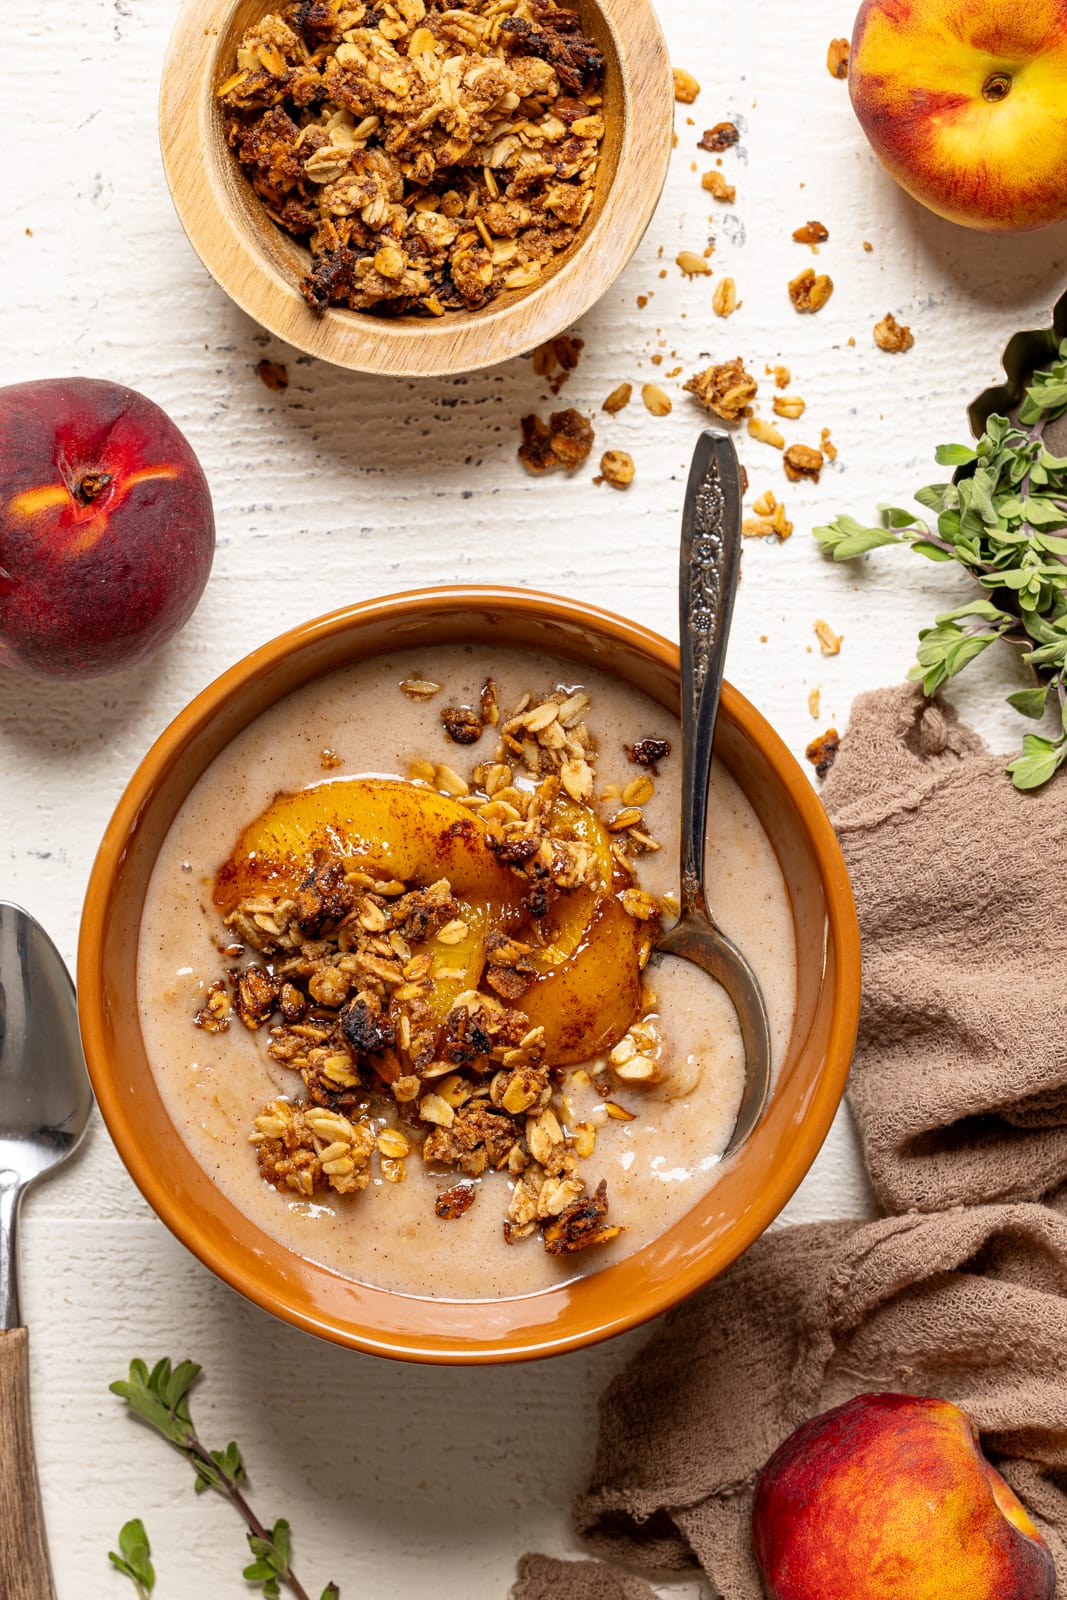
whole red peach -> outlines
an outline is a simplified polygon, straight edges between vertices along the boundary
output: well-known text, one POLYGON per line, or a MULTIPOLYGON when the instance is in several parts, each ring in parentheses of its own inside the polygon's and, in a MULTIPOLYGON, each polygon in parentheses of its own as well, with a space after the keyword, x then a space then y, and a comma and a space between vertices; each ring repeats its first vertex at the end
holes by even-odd
POLYGON ((1050 1550, 1018 1498, 982 1454, 975 1425, 961 1409, 947 1401, 896 1394, 863 1395, 804 1424, 777 1449, 758 1478, 753 1515, 754 1550, 768 1600, 1054 1600, 1057 1579, 1050 1550))
POLYGON ((28 382, 0 388, 0 664, 33 675, 75 678, 111 671, 141 659, 169 639, 187 621, 206 584, 214 553, 214 517, 206 478, 187 440, 159 406, 135 391, 105 380, 71 378, 28 382))
POLYGON ((1019 231, 1041 227, 1067 217, 1067 0, 864 0, 855 22, 848 82, 854 109, 876 153, 899 184, 928 208, 965 226, 990 231, 1019 231))

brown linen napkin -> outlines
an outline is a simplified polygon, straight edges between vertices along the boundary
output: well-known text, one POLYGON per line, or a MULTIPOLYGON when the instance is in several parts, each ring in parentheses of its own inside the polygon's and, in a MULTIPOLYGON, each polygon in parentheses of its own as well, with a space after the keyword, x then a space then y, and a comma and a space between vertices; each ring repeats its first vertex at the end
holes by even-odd
MULTIPOLYGON (((753 1481, 771 1452, 803 1420, 860 1393, 890 1389, 953 1399, 974 1417, 989 1451, 1039 1522, 1067 1579, 1067 1235, 1067 1217, 1046 1205, 1018 1204, 885 1219, 870 1224, 830 1223, 798 1227, 765 1236, 720 1279, 672 1312, 602 1397, 599 1444, 590 1487, 574 1507, 577 1528, 595 1553, 647 1569, 674 1571, 700 1564, 726 1600, 761 1600, 749 1537, 753 1481)), ((550 1589, 525 1575, 512 1591, 516 1600, 637 1600, 641 1589, 611 1588, 603 1569, 584 1564, 555 1566, 550 1589)))
POLYGON ((538 1555, 527 1555, 520 1560, 518 1580, 511 1592, 512 1600, 656 1600, 653 1592, 645 1582, 614 1567, 598 1561, 562 1561, 538 1555))
POLYGON ((840 840, 854 886, 864 948, 864 1002, 849 1096, 876 1196, 888 1212, 1043 1197, 1067 1181, 1067 805, 1062 779, 1031 795, 1014 791, 1003 765, 941 700, 926 701, 914 685, 861 695, 822 795, 840 840))

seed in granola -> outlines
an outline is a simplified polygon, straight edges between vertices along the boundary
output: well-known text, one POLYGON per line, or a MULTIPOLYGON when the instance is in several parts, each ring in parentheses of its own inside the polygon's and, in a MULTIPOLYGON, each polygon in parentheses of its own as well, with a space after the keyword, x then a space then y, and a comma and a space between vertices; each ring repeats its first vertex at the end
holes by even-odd
POLYGON ((898 323, 892 312, 887 312, 884 318, 875 324, 873 332, 876 345, 885 352, 897 353, 909 350, 914 344, 914 337, 909 326, 898 323))
POLYGON ((689 379, 684 386, 704 407, 729 421, 735 421, 747 413, 747 409, 759 389, 756 381, 744 368, 739 357, 731 361, 712 366, 689 379))
POLYGON ((847 79, 849 70, 850 42, 847 38, 837 38, 832 40, 828 49, 827 60, 827 66, 831 75, 838 79, 847 79))
POLYGON ((700 85, 697 79, 686 70, 675 68, 673 73, 675 100, 680 103, 691 104, 695 101, 700 91, 700 85))
POLYGON ((843 636, 836 634, 832 628, 824 620, 820 619, 814 623, 814 631, 819 641, 821 655, 826 656, 834 656, 839 654, 843 636))
POLYGON ((738 130, 733 123, 728 121, 719 123, 704 132, 697 146, 709 152, 717 153, 727 150, 738 143, 740 135, 738 130))
POLYGON ((523 441, 519 448, 519 458, 530 473, 538 474, 560 468, 572 472, 589 457, 595 438, 593 429, 587 419, 571 407, 565 411, 552 413, 548 425, 536 414, 521 418, 523 441))
POLYGON ((824 778, 834 764, 840 744, 840 738, 836 728, 829 728, 808 745, 805 752, 806 757, 815 767, 818 778, 824 778))
POLYGON ((262 383, 269 389, 275 392, 283 392, 289 386, 289 377, 287 368, 284 364, 264 359, 256 365, 256 373, 262 383))
POLYGON ((728 183, 721 171, 715 168, 703 173, 701 180, 702 187, 715 198, 728 204, 733 204, 736 200, 736 187, 728 183))
POLYGON ((774 395, 772 401, 775 414, 785 419, 794 420, 800 419, 806 409, 806 403, 800 396, 788 395, 774 395))
POLYGON ((602 409, 612 415, 616 414, 628 405, 632 397, 633 389, 631 383, 625 382, 616 387, 603 402, 602 409))
POLYGON ((671 755, 671 743, 666 739, 650 736, 637 741, 631 746, 624 746, 629 761, 658 775, 658 763, 671 755))
POLYGON ((829 239, 829 230, 820 221, 810 220, 793 231, 792 237, 797 242, 810 245, 814 249, 829 239))
POLYGON ((817 483, 824 463, 824 457, 822 451, 800 444, 793 444, 784 453, 783 462, 787 478, 795 482, 803 478, 809 478, 817 483))
POLYGON ((476 1195, 475 1184, 460 1182, 437 1194, 434 1203, 436 1217, 446 1220, 455 1220, 462 1216, 473 1205, 476 1195))
POLYGON ((683 250, 676 256, 677 264, 686 277, 691 278, 701 275, 711 275, 711 268, 707 260, 701 255, 689 250, 683 250))
POLYGON ((662 388, 653 384, 645 384, 642 388, 642 399, 649 412, 656 417, 662 417, 667 415, 674 409, 671 399, 662 388))
POLYGON ((798 313, 816 313, 827 303, 833 291, 833 281, 825 274, 816 275, 812 268, 807 268, 788 283, 789 297, 798 313))
POLYGON ((735 279, 728 276, 720 279, 712 295, 712 308, 716 315, 722 318, 728 317, 742 305, 737 298, 735 279))
POLYGON ((467 706, 459 707, 452 706, 442 711, 441 718, 447 736, 454 742, 461 745, 472 745, 480 740, 483 730, 482 717, 472 708, 467 706))
POLYGON ((778 449, 783 449, 785 444, 784 435, 772 424, 766 420, 758 417, 749 417, 747 425, 748 434, 757 440, 768 444, 778 449))
POLYGON ((615 488, 624 489, 633 482, 635 474, 635 466, 632 456, 623 451, 610 450, 605 452, 601 459, 601 473, 604 480, 615 488))

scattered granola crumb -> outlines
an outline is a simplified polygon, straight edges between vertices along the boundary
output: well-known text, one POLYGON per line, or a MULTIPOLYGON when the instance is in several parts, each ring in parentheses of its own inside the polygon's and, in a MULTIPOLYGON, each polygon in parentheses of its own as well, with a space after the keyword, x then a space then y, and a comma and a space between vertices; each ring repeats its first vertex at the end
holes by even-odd
POLYGON ((645 294, 643 295, 638 295, 636 299, 636 303, 639 309, 643 309, 647 307, 650 295, 645 294))
POLYGON ((327 771, 335 770, 343 764, 343 759, 333 748, 325 747, 320 751, 319 759, 321 769, 327 771))
POLYGON ((821 442, 820 446, 823 453, 828 460, 835 461, 838 456, 838 451, 831 438, 830 431, 827 427, 821 430, 821 442))
POLYGON ((519 458, 530 473, 539 474, 559 468, 571 471, 581 465, 589 456, 595 439, 594 431, 588 420, 572 408, 552 414, 548 425, 536 414, 521 418, 523 441, 519 448, 519 458))
POLYGON ((769 365, 764 369, 769 375, 773 370, 776 386, 781 389, 787 389, 792 380, 790 369, 782 365, 777 365, 772 369, 769 365))
POLYGON ((744 520, 742 528, 743 535, 749 537, 776 537, 783 541, 789 537, 793 531, 793 523, 787 519, 784 503, 778 502, 772 491, 767 490, 753 504, 754 517, 744 520))
POLYGON ((766 420, 758 417, 749 417, 747 428, 749 435, 760 442, 763 442, 777 449, 783 449, 785 444, 784 435, 772 424, 766 420))
POLYGON ((716 286, 712 298, 712 308, 715 314, 722 318, 727 318, 743 304, 737 298, 735 279, 728 276, 721 279, 716 286))
POLYGON ((848 78, 850 51, 850 41, 845 38, 837 38, 832 40, 828 49, 827 66, 830 73, 834 78, 842 80, 848 78))
POLYGON ((792 237, 797 242, 811 246, 813 253, 817 253, 819 245, 826 242, 829 238, 829 232, 825 225, 816 220, 810 220, 794 231, 792 237))
POLYGON ((649 771, 658 776, 658 763, 671 755, 671 743, 666 739, 650 736, 637 741, 633 746, 623 746, 630 762, 649 771))
POLYGON ((684 386, 704 407, 728 421, 735 421, 748 414, 748 408, 758 391, 757 381, 744 368, 739 357, 728 362, 711 366, 702 373, 693 375, 684 386))
POLYGON ((850 336, 847 341, 848 347, 855 347, 856 343, 856 340, 854 336, 850 336))
POLYGON ((732 205, 736 199, 736 187, 728 183, 720 170, 713 169, 704 173, 701 180, 702 188, 707 191, 716 199, 732 205))
POLYGON ((441 713, 441 719, 446 735, 456 744, 467 746, 478 742, 485 726, 478 712, 468 706, 457 707, 453 706, 445 709, 441 713))
POLYGON ((833 282, 827 274, 816 275, 812 268, 807 268, 788 284, 789 297, 798 313, 815 313, 825 305, 833 291, 833 282))
POLYGON ((805 752, 807 758, 815 767, 816 775, 821 779, 825 777, 833 765, 839 750, 840 739, 836 728, 829 728, 808 745, 805 752))
POLYGON ((724 121, 705 131, 698 143, 697 147, 713 153, 725 151, 738 143, 740 135, 736 127, 732 122, 724 121))
POLYGON ((616 387, 603 402, 602 409, 612 415, 616 414, 627 406, 632 398, 633 388, 629 382, 624 382, 616 387))
POLYGON ((824 459, 822 451, 800 444, 794 444, 784 452, 783 461, 786 474, 790 481, 795 482, 807 477, 817 483, 824 464, 824 459))
POLYGON ((820 652, 823 656, 834 656, 839 655, 843 636, 836 634, 825 620, 817 619, 813 625, 816 636, 819 642, 820 652))
POLYGON ((632 456, 623 451, 609 450, 601 457, 601 472, 603 481, 618 489, 625 489, 632 483, 635 475, 635 466, 632 456))
POLYGON ((673 409, 673 403, 665 391, 657 385, 647 384, 642 387, 642 399, 649 412, 656 417, 662 417, 668 415, 673 409))
POLYGON ((869 253, 873 252, 873 244, 867 240, 863 240, 862 247, 865 252, 869 253))
POLYGON ((287 367, 283 364, 264 359, 257 364, 255 371, 260 380, 266 387, 274 392, 281 392, 288 388, 289 382, 287 367))
POLYGON ((905 352, 914 346, 914 337, 909 326, 898 323, 892 312, 887 312, 884 318, 875 324, 873 332, 875 344, 884 351, 892 353, 905 352))
POLYGON ((700 85, 697 79, 686 70, 675 68, 673 74, 675 100, 680 103, 687 104, 692 104, 698 96, 700 91, 700 85))
POLYGON ((814 687, 809 692, 807 699, 808 710, 813 719, 818 719, 820 713, 821 691, 819 687, 814 687))
POLYGON ((534 351, 532 361, 534 374, 547 378, 553 394, 558 395, 573 370, 577 367, 584 344, 583 340, 570 335, 560 335, 544 343, 534 351))
POLYGON ((806 403, 800 396, 792 395, 775 395, 772 400, 773 407, 776 415, 788 420, 798 420, 803 414, 806 409, 806 403))
POLYGON ((706 259, 693 251, 683 250, 678 255, 676 259, 678 265, 684 275, 689 278, 701 275, 711 275, 711 269, 706 259))

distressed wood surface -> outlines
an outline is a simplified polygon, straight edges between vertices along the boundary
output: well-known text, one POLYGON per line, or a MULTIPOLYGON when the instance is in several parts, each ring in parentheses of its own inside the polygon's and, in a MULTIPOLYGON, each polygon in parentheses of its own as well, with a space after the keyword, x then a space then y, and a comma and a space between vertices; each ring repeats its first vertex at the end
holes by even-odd
MULTIPOLYGON (((936 440, 966 437, 965 403, 999 373, 999 350, 1014 328, 1040 322, 1067 278, 1067 230, 989 239, 939 222, 897 191, 870 153, 824 60, 830 37, 850 31, 852 4, 787 0, 660 0, 672 57, 703 83, 695 107, 677 107, 678 144, 663 201, 634 263, 578 328, 586 349, 560 400, 594 415, 598 447, 630 450, 638 477, 625 495, 592 484, 593 463, 574 478, 527 479, 515 458, 519 416, 554 404, 526 359, 468 378, 401 381, 349 375, 302 356, 260 331, 218 291, 187 245, 166 193, 156 143, 156 95, 174 8, 138 0, 25 0, 10 31, 0 364, 5 382, 77 372, 130 382, 168 408, 201 455, 215 498, 220 544, 209 590, 185 633, 144 669, 73 688, 0 676, 0 891, 40 916, 70 960, 92 851, 122 786, 152 738, 193 694, 239 656, 284 628, 345 601, 417 584, 478 579, 548 587, 612 607, 674 635, 677 529, 689 453, 704 417, 666 373, 741 354, 760 377, 765 363, 786 362, 809 410, 786 436, 813 444, 828 425, 841 454, 819 485, 787 485, 775 450, 740 438, 754 493, 772 487, 797 527, 784 545, 748 541, 727 672, 800 754, 814 733, 845 720, 854 693, 901 678, 912 660, 917 627, 964 595, 956 572, 887 550, 852 568, 827 565, 809 538, 812 525, 841 508, 865 517, 941 474, 931 458, 936 440), (694 147, 702 129, 730 116, 743 142, 722 158, 737 204, 709 203, 697 175, 715 162, 694 147), (715 279, 684 280, 673 263, 679 249, 701 249, 713 233, 715 276, 734 275, 743 307, 726 323, 709 309, 715 279), (637 399, 612 421, 598 407, 620 381, 663 383, 676 402, 670 417, 654 419, 637 399), (817 317, 795 315, 785 285, 807 263, 832 274, 836 293, 817 317), (915 349, 893 357, 873 347, 871 327, 889 309, 915 330, 915 349), (810 217, 831 229, 817 261, 790 234, 810 217), (254 372, 263 357, 288 364, 289 389, 270 394, 254 372), (845 637, 838 657, 821 658, 811 625, 821 617, 845 637), (806 702, 818 685, 823 707, 816 723, 806 702)), ((596 1392, 641 1336, 526 1369, 481 1372, 414 1370, 340 1352, 280 1326, 240 1301, 191 1259, 143 1206, 97 1121, 79 1158, 27 1200, 22 1228, 23 1306, 33 1334, 34 1429, 59 1600, 123 1600, 133 1591, 105 1560, 125 1518, 143 1516, 157 1557, 157 1600, 193 1593, 241 1600, 244 1541, 227 1506, 192 1494, 187 1466, 123 1414, 106 1389, 134 1354, 192 1356, 207 1369, 196 1410, 211 1444, 241 1439, 261 1515, 293 1519, 300 1571, 315 1595, 335 1576, 346 1600, 503 1600, 521 1550, 572 1551, 568 1504, 590 1461, 596 1392)), ((786 1219, 863 1214, 869 1200, 845 1112, 786 1219)), ((1015 665, 993 650, 969 671, 955 698, 999 749, 1019 739, 1018 719, 1000 705, 1015 665)))
POLYGON ((36 1469, 30 1391, 29 1335, 25 1327, 0 1332, 0 1529, 0 1591, 6 1600, 55 1600, 36 1469))

